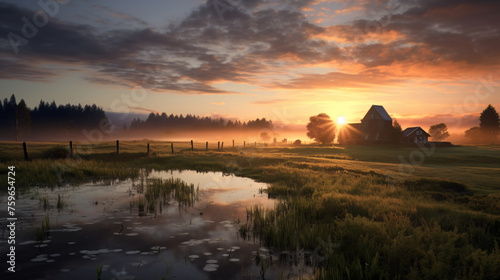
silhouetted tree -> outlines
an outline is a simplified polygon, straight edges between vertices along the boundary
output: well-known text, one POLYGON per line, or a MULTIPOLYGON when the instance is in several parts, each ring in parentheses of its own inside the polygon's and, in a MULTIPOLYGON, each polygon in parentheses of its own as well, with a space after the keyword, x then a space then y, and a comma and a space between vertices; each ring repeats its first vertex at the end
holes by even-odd
POLYGON ((323 144, 328 144, 332 143, 335 138, 335 124, 326 113, 321 113, 316 116, 311 116, 307 125, 307 136, 312 139, 323 144))
POLYGON ((157 113, 150 113, 145 121, 138 119, 133 120, 129 128, 130 131, 135 131, 139 130, 148 132, 149 131, 158 131, 172 129, 177 131, 180 130, 209 130, 220 129, 241 130, 272 129, 273 127, 272 121, 264 119, 249 120, 248 123, 239 121, 226 120, 222 118, 217 118, 213 119, 209 117, 202 117, 190 114, 178 116, 171 114, 167 117, 166 113, 159 114, 157 113))
POLYGON ((473 127, 465 131, 465 137, 469 138, 470 139, 475 142, 477 142, 481 140, 482 138, 482 132, 480 128, 481 127, 473 127))
POLYGON ((484 140, 495 140, 500 130, 500 120, 499 115, 493 106, 491 104, 487 106, 487 108, 481 113, 480 118, 480 127, 482 134, 486 139, 484 140))
POLYGON ((398 121, 395 118, 394 120, 392 132, 392 137, 394 142, 399 142, 402 136, 402 128, 398 121))
POLYGON ((432 125, 429 129, 429 133, 433 139, 438 140, 438 141, 443 140, 449 137, 450 135, 447 130, 447 128, 446 124, 442 123, 434 125, 432 125))
POLYGON ((17 109, 16 118, 16 141, 24 137, 29 135, 31 131, 31 119, 30 110, 27 106, 23 98, 17 106, 16 111, 17 109))
POLYGON ((260 139, 265 142, 267 142, 271 140, 271 136, 268 136, 270 135, 266 132, 262 132, 260 135, 260 139))
POLYGON ((11 95, 10 99, 5 98, 4 100, 0 117, 0 129, 2 138, 14 140, 17 136, 16 129, 17 102, 16 101, 15 95, 11 95))

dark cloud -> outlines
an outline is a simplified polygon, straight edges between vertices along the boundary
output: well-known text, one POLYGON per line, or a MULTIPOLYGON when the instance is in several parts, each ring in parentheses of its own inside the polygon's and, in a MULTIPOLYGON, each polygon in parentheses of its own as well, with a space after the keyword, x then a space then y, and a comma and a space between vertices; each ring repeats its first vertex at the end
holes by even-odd
POLYGON ((430 63, 437 63, 445 61, 456 62, 464 62, 470 65, 497 65, 500 61, 500 22, 498 18, 500 11, 500 1, 454 1, 442 0, 432 1, 401 1, 408 9, 383 9, 374 13, 384 15, 379 22, 365 19, 354 21, 351 27, 366 32, 368 25, 374 32, 376 25, 385 32, 393 30, 405 36, 389 44, 367 43, 353 45, 353 52, 360 63, 368 67, 374 67, 386 65, 391 65, 394 61, 411 63, 415 61, 430 63))
POLYGON ((0 58, 0 77, 4 79, 22 80, 42 82, 48 82, 49 80, 57 75, 57 72, 53 70, 40 68, 38 67, 33 67, 33 65, 20 62, 16 60, 9 59, 5 59, 0 58))
MULTIPOLYGON (((74 24, 51 19, 47 25, 39 29, 39 33, 26 44, 20 47, 19 59, 43 62, 51 62, 86 65, 105 75, 98 78, 90 77, 89 82, 134 86, 153 83, 147 69, 159 66, 168 69, 168 73, 158 73, 163 77, 154 77, 154 89, 176 91, 187 93, 229 94, 210 85, 215 81, 250 82, 254 76, 276 66, 276 60, 282 59, 299 60, 308 63, 331 61, 341 57, 339 49, 325 41, 311 38, 324 30, 308 22, 302 13, 292 10, 252 10, 260 5, 263 1, 245 1, 224 14, 224 22, 219 16, 214 6, 214 1, 207 1, 177 25, 171 25, 168 30, 162 33, 149 28, 130 30, 117 30, 102 32, 91 26, 74 24), (171 60, 157 59, 170 55, 171 60)), ((4 35, 13 32, 19 35, 22 22, 18 19, 32 16, 33 11, 19 8, 13 5, 1 5, 0 15, 10 15, 2 19, 1 31, 4 35)), ((302 7, 311 1, 284 1, 284 5, 302 7)), ((3 54, 13 52, 5 42, 0 50, 3 54)), ((3 76, 8 78, 17 76, 3 76)))
POLYGON ((368 70, 358 74, 348 74, 340 72, 332 72, 324 74, 302 74, 300 77, 291 79, 288 83, 278 83, 268 86, 273 87, 291 89, 303 89, 326 88, 360 88, 367 87, 378 84, 393 84, 404 80, 395 77, 391 77, 388 75, 377 70, 368 70))
POLYGON ((39 28, 38 34, 26 44, 19 47, 19 54, 15 56, 7 36, 11 31, 21 36, 22 18, 32 19, 33 11, 9 4, 0 4, 0 59, 4 62, 0 67, 0 78, 45 81, 55 76, 56 72, 44 69, 44 64, 62 64, 83 66, 94 71, 87 79, 91 82, 129 87, 140 86, 151 89, 184 94, 235 94, 214 87, 215 82, 254 83, 267 74, 292 66, 306 66, 323 63, 342 64, 355 62, 365 67, 355 73, 343 73, 339 69, 326 74, 308 74, 290 78, 288 82, 269 85, 281 88, 364 87, 373 84, 397 83, 402 77, 394 77, 392 72, 381 71, 379 67, 389 67, 397 63, 407 65, 435 65, 445 62, 462 62, 471 66, 498 67, 500 60, 499 1, 401 0, 395 5, 387 1, 362 1, 368 16, 350 23, 327 28, 312 24, 301 10, 316 2, 312 0, 234 0, 225 2, 235 4, 222 13, 216 8, 217 0, 208 0, 190 13, 187 17, 161 31, 152 28, 132 17, 107 10, 113 17, 139 23, 140 28, 107 30, 103 31, 89 25, 81 25, 52 18, 46 26, 39 28), (325 38, 330 36, 344 40, 342 47, 325 38), (367 32, 367 27, 382 24, 376 32, 367 32), (399 35, 386 41, 377 38, 395 34, 399 35))

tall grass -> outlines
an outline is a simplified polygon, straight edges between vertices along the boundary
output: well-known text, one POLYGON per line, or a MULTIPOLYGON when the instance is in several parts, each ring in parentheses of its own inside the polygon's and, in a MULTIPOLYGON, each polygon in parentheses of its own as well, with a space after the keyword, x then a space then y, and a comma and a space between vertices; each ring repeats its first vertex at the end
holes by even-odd
POLYGON ((80 161, 67 159, 65 160, 36 159, 32 161, 17 161, 6 163, 0 163, 0 180, 7 181, 7 166, 16 166, 16 189, 22 191, 32 186, 56 186, 68 184, 78 184, 89 181, 111 179, 124 179, 138 176, 139 172, 138 168, 132 167, 123 162, 118 161, 114 162, 105 162, 94 160, 82 160, 80 161))
MULTIPOLYGON (((195 187, 194 184, 189 184, 177 178, 163 179, 156 178, 152 179, 147 179, 144 192, 144 200, 140 197, 137 203, 140 216, 149 213, 156 214, 161 211, 163 206, 167 205, 172 201, 176 201, 180 210, 193 206, 199 200, 199 187, 195 187)), ((135 203, 131 202, 131 207, 133 207, 135 203)))
POLYGON ((37 227, 35 230, 36 238, 36 240, 40 243, 47 239, 49 235, 50 226, 50 222, 48 214, 47 216, 46 214, 42 220, 41 227, 37 227))
POLYGON ((474 196, 465 186, 453 182, 426 180, 409 182, 393 188, 381 183, 378 176, 343 173, 331 174, 281 166, 271 167, 281 179, 270 186, 269 193, 280 198, 272 210, 256 206, 249 210, 247 223, 240 228, 240 233, 257 235, 266 246, 288 251, 303 249, 313 252, 310 257, 316 268, 315 279, 455 279, 498 279, 500 275, 500 217, 471 209, 466 203, 455 201, 454 197, 474 196), (450 200, 433 199, 426 194, 430 188, 445 196, 450 196, 450 200), (330 239, 332 243, 323 242, 330 239))
MULTIPOLYGON (((14 160, 23 156, 12 155, 0 164, 0 180, 7 181, 7 166, 16 165, 16 184, 22 188, 32 185, 55 185, 96 179, 138 177, 140 168, 169 169, 192 169, 200 171, 223 171, 269 183, 268 194, 278 199, 273 210, 255 206, 248 209, 247 222, 240 227, 240 234, 246 238, 260 238, 265 245, 274 249, 306 253, 302 254, 315 269, 314 279, 500 279, 500 191, 498 187, 500 150, 493 148, 462 147, 450 149, 437 149, 433 155, 427 157, 423 166, 415 166, 415 173, 395 186, 387 185, 383 172, 397 170, 399 165, 398 155, 408 156, 414 148, 362 147, 345 147, 337 148, 321 147, 275 148, 252 150, 227 149, 223 151, 190 151, 184 148, 177 148, 174 155, 168 154, 168 146, 164 146, 158 156, 144 157, 143 144, 132 142, 119 157, 113 154, 113 144, 106 143, 95 149, 92 154, 82 155, 81 160, 62 159, 50 160, 42 158, 42 148, 32 153, 33 162, 14 160)), ((148 180, 144 186, 144 200, 131 203, 131 207, 139 204, 143 212, 156 213, 173 200, 179 201, 179 207, 189 207, 198 199, 196 187, 174 180, 148 180)))

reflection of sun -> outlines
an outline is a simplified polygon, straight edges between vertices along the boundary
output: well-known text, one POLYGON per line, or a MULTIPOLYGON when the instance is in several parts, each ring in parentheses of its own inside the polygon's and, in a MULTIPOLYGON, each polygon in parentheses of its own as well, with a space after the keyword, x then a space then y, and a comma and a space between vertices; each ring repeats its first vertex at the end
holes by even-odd
POLYGON ((337 119, 337 124, 339 125, 343 125, 347 123, 346 118, 342 116, 339 116, 337 119))

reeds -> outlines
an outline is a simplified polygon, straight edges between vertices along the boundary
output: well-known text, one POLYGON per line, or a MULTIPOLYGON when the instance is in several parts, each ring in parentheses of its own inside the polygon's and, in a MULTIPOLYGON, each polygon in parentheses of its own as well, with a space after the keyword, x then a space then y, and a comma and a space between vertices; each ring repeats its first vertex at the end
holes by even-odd
POLYGON ((63 209, 64 207, 63 196, 59 194, 58 193, 57 202, 57 208, 59 211, 63 209))
MULTIPOLYGON (((464 202, 456 203, 454 197, 472 196, 463 185, 429 179, 412 182, 410 189, 405 184, 392 190, 382 184, 377 176, 338 173, 334 174, 317 173, 306 170, 294 170, 288 167, 277 167, 283 179, 271 185, 269 191, 279 198, 273 209, 266 209, 260 206, 247 208, 247 223, 240 227, 239 232, 242 237, 252 234, 256 235, 266 246, 296 253, 303 249, 311 252, 310 263, 315 269, 314 279, 405 279, 448 278, 469 279, 500 278, 500 252, 498 248, 500 228, 499 216, 485 215, 462 206, 464 202), (430 199, 427 192, 433 186, 436 192, 452 198, 444 201, 440 199, 430 199), (303 191, 303 187, 312 189, 312 195, 311 190, 303 191), (289 180, 293 180, 288 190, 289 180)), ((484 209, 491 210, 491 204, 486 204, 484 209)))
MULTIPOLYGON (((180 210, 191 207, 199 200, 199 187, 195 187, 194 184, 189 184, 179 179, 154 179, 147 179, 146 181, 143 199, 139 197, 137 204, 139 211, 139 215, 144 215, 147 213, 157 214, 158 210, 161 212, 163 206, 167 205, 172 201, 176 201, 180 210)), ((131 201, 130 207, 132 208, 136 204, 131 201)))
POLYGON ((50 226, 50 222, 48 214, 47 216, 46 214, 42 220, 41 227, 38 227, 34 230, 36 230, 36 240, 40 243, 47 239, 49 235, 50 226))

